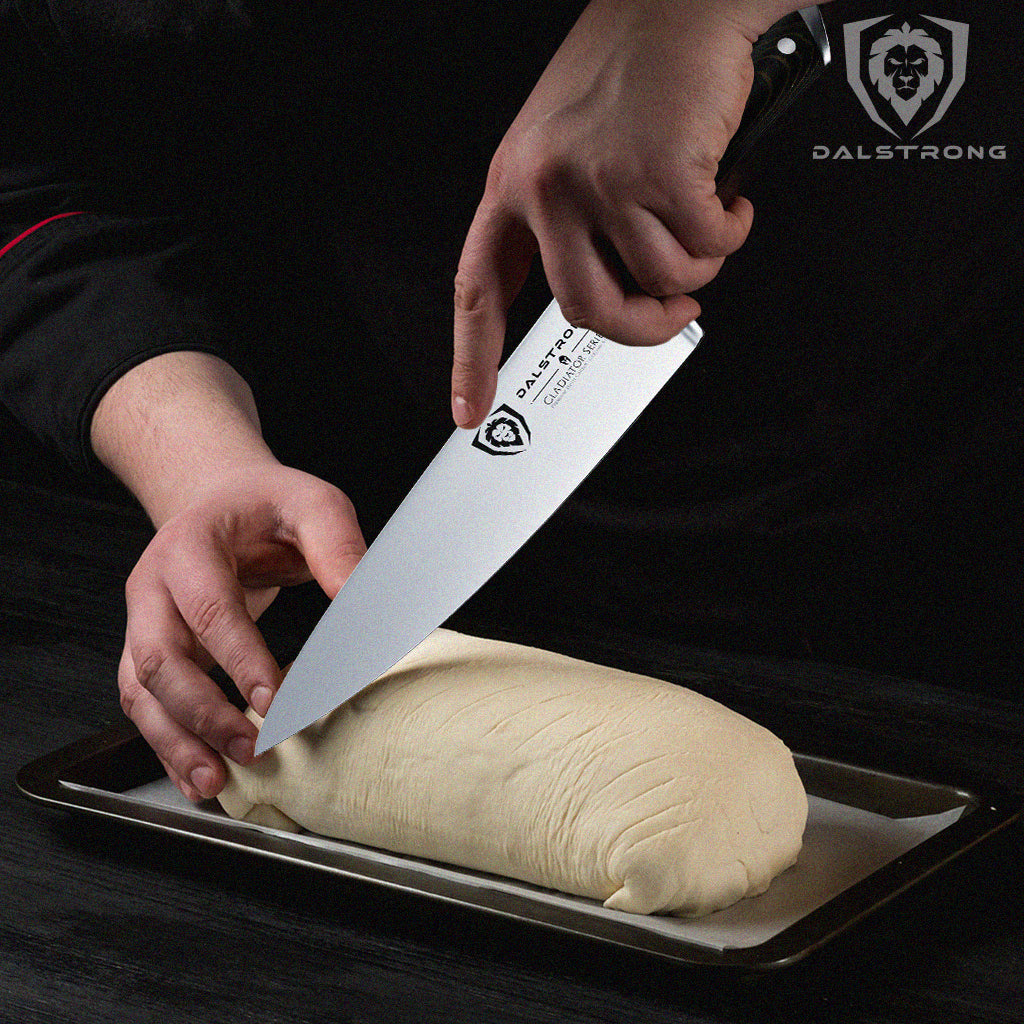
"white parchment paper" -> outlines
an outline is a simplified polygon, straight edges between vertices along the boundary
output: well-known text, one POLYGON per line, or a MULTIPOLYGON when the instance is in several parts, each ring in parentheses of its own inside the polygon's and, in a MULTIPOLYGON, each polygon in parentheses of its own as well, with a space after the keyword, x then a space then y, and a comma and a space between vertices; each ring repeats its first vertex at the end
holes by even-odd
POLYGON ((809 795, 809 815, 799 862, 776 879, 764 895, 743 900, 729 908, 698 920, 627 914, 606 909, 598 902, 543 889, 520 882, 392 854, 307 833, 290 833, 242 822, 233 822, 213 803, 198 807, 186 800, 166 777, 124 793, 124 797, 200 818, 212 818, 244 828, 280 835, 326 850, 355 851, 379 863, 397 866, 428 876, 473 883, 477 888, 512 893, 578 914, 622 920, 665 936, 717 950, 758 946, 818 907, 959 819, 967 805, 923 817, 897 819, 809 795))

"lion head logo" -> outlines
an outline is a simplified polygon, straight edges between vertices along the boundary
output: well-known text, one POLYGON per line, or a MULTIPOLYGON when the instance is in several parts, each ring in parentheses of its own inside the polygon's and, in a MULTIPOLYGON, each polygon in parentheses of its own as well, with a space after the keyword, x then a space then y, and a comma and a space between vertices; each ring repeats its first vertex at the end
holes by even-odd
POLYGON ((940 44, 922 29, 912 29, 905 21, 901 28, 889 30, 872 45, 868 62, 868 77, 883 99, 888 101, 906 126, 919 110, 925 100, 931 96, 943 76, 944 64, 940 44))
POLYGON ((890 16, 846 24, 844 29, 848 81, 872 120, 894 135, 903 138, 915 137, 936 123, 945 113, 965 80, 968 24, 917 15, 906 17, 890 16))
POLYGON ((518 422, 506 416, 493 418, 487 425, 484 431, 484 438, 491 447, 504 449, 522 446, 522 434, 518 422))
POLYGON ((523 416, 509 406, 503 404, 494 410, 482 424, 472 442, 473 446, 493 455, 511 455, 518 454, 526 449, 530 442, 530 431, 523 416))

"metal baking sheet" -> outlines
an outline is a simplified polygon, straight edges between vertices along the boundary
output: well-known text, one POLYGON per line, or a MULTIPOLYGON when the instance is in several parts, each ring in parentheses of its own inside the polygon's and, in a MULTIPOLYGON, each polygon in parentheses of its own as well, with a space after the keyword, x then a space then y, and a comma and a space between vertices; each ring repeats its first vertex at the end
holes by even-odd
POLYGON ((43 803, 94 814, 280 859, 305 867, 421 895, 689 963, 765 969, 792 963, 1020 815, 1020 802, 1005 795, 983 797, 962 788, 937 785, 809 755, 794 755, 809 796, 811 808, 801 861, 777 879, 767 893, 696 921, 634 915, 607 910, 598 902, 547 890, 512 880, 307 834, 294 834, 232 820, 213 801, 194 807, 166 780, 158 761, 133 727, 123 726, 89 737, 35 761, 18 772, 17 783, 24 795, 43 803))

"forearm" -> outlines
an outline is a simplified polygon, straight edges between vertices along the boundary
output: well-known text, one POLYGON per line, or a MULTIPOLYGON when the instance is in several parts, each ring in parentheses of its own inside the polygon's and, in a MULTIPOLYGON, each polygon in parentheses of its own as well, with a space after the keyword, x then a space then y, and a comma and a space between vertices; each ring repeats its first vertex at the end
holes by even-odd
POLYGON ((277 463, 262 437, 256 408, 249 385, 228 364, 210 354, 178 350, 149 359, 130 370, 110 387, 97 407, 91 423, 91 443, 97 458, 133 492, 157 528, 191 502, 211 481, 230 473, 277 463))

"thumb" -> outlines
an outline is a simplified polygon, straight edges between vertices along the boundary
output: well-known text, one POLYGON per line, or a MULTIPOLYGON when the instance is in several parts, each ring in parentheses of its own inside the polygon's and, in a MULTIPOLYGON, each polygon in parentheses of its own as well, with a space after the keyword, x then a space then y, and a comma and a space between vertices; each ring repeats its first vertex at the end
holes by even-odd
POLYGON ((367 549, 353 505, 344 493, 329 484, 318 482, 321 486, 315 495, 306 497, 295 523, 295 542, 312 575, 325 593, 332 601, 367 549))
POLYGON ((536 241, 528 228, 509 211, 485 198, 478 209, 467 235, 455 281, 454 324, 454 351, 452 381, 452 415, 457 425, 466 428, 477 426, 489 411, 495 394, 498 367, 504 343, 507 310, 521 289, 537 249, 536 241))

